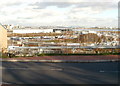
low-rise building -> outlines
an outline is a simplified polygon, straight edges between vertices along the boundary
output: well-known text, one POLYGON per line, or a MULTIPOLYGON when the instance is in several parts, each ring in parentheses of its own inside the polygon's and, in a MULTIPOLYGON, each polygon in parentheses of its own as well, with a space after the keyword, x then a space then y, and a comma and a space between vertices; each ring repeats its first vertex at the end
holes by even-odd
POLYGON ((7 31, 4 26, 3 27, 1 23, 0 25, 0 52, 5 52, 7 49, 7 31))

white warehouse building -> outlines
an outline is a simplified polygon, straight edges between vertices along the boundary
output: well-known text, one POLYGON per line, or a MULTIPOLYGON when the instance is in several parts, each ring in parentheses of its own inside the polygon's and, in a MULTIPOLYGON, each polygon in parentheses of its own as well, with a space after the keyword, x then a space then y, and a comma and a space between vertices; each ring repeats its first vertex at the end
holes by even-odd
POLYGON ((53 32, 53 29, 17 29, 13 30, 13 33, 48 33, 53 32))

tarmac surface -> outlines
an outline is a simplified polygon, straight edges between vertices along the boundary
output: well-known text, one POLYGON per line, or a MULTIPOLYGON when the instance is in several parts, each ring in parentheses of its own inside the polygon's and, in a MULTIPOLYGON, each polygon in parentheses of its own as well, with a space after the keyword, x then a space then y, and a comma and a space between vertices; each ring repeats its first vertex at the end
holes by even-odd
POLYGON ((103 62, 85 63, 51 63, 43 62, 45 63, 37 62, 2 62, 2 69, 1 67, 2 73, 2 81, 3 83, 12 84, 118 84, 118 75, 119 71, 118 70, 118 63, 120 63, 120 62, 103 62))

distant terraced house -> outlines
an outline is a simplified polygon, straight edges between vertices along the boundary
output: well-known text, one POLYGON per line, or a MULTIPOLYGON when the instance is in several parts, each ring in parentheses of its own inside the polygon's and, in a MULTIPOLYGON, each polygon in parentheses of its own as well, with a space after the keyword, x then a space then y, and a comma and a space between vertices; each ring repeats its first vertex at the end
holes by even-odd
POLYGON ((5 52, 7 49, 7 31, 4 26, 3 27, 1 23, 0 25, 0 52, 5 52))

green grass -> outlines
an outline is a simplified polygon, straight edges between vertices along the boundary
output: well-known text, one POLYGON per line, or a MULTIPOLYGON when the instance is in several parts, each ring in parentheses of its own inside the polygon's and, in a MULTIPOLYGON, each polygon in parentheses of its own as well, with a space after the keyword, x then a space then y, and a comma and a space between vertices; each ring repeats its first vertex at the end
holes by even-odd
MULTIPOLYGON (((57 53, 55 54, 56 53, 47 54, 41 53, 43 54, 38 54, 34 56, 12 56, 11 59, 12 58, 25 57, 29 57, 42 56, 70 56, 75 55, 73 56, 86 55, 92 55, 90 56, 95 55, 120 55, 120 53, 104 53, 92 54, 70 54, 72 53, 64 54, 57 53)), ((4 54, 3 54, 2 53, 2 58, 11 58, 4 54)))

